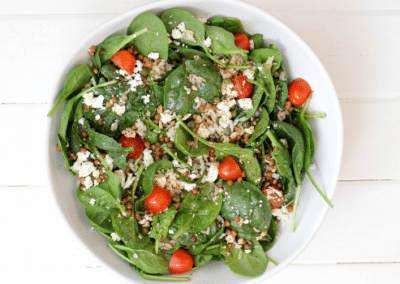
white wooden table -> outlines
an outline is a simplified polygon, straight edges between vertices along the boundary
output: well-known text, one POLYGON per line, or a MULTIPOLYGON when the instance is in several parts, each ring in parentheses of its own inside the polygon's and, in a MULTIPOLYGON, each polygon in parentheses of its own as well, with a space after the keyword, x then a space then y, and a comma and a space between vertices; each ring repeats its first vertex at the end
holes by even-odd
MULTIPOLYGON (((329 0, 325 1, 299 0, 269 1, 248 0, 286 23, 310 45, 329 72, 338 94, 344 121, 344 150, 339 180, 333 200, 335 208, 329 211, 317 234, 305 251, 289 266, 268 280, 269 283, 400 283, 400 135, 400 93, 399 89, 400 61, 400 1, 396 0, 329 0)), ((47 102, 51 86, 60 64, 64 62, 71 51, 94 28, 118 14, 144 3, 139 0, 73 0, 65 1, 43 0, 0 1, 0 48, 1 52, 0 75, 0 157, 0 283, 84 283, 88 281, 99 284, 119 281, 99 261, 86 254, 75 240, 64 223, 45 184, 45 129, 47 102)))

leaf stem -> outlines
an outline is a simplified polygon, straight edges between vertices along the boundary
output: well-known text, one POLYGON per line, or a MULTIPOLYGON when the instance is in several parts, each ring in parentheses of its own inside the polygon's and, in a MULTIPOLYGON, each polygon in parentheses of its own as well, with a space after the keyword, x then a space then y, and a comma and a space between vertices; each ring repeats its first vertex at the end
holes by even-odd
MULTIPOLYGON (((135 192, 139 182, 140 178, 141 175, 143 171, 145 166, 143 165, 145 164, 141 164, 136 174, 136 178, 132 187, 131 191, 131 195, 134 199, 135 192)), ((140 160, 140 159, 141 158, 137 159, 140 160)))
POLYGON ((322 197, 327 203, 332 209, 333 207, 333 205, 322 191, 316 183, 315 181, 308 170, 307 168, 306 173, 310 180, 313 184, 316 189, 322 197))
MULTIPOLYGON (((70 99, 74 98, 78 98, 87 93, 95 89, 109 85, 114 84, 118 81, 114 80, 102 84, 91 87, 87 89, 83 90, 75 96, 71 97, 70 99)), ((60 100, 62 101, 57 101, 57 102, 54 106, 50 111, 47 116, 50 117, 53 115, 58 108, 64 101, 65 100, 60 100)))
POLYGON ((165 135, 166 135, 166 131, 165 130, 161 130, 151 119, 147 118, 145 119, 143 119, 144 124, 145 123, 154 130, 159 133, 161 133, 165 135))
POLYGON ((312 114, 305 113, 304 116, 307 119, 317 119, 324 118, 326 117, 326 113, 312 114))
POLYGON ((208 57, 213 61, 225 68, 226 66, 226 64, 225 64, 219 60, 214 57, 207 49, 205 46, 205 48, 203 47, 204 50, 207 56, 208 57))
POLYGON ((268 261, 272 263, 273 265, 277 266, 278 265, 277 262, 274 261, 274 260, 267 256, 268 261))
POLYGON ((299 199, 301 186, 302 185, 298 185, 297 188, 296 195, 294 203, 293 213, 292 218, 291 231, 293 232, 295 231, 295 227, 297 212, 299 199))
POLYGON ((191 167, 187 162, 186 162, 178 158, 169 148, 165 147, 163 147, 163 150, 168 154, 174 159, 178 161, 180 163, 184 165, 192 171, 193 171, 192 165, 191 167))
POLYGON ((140 270, 140 275, 144 278, 150 280, 170 281, 190 281, 190 278, 186 277, 170 277, 155 275, 146 274, 145 272, 141 271, 140 270))
POLYGON ((115 246, 110 243, 108 243, 107 246, 113 250, 116 254, 126 261, 134 265, 135 265, 131 260, 120 252, 119 252, 115 246))

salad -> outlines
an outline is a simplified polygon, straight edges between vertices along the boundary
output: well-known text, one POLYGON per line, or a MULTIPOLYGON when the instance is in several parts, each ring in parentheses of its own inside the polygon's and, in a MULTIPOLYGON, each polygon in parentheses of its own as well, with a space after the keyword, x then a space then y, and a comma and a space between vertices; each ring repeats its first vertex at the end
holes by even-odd
POLYGON ((112 35, 96 46, 90 47, 91 64, 80 65, 70 72, 57 102, 47 116, 52 115, 65 102, 59 125, 57 150, 62 153, 67 170, 79 178, 77 197, 84 207, 88 221, 95 230, 109 240, 108 247, 124 260, 144 278, 156 280, 185 281, 188 277, 171 277, 166 274, 182 274, 213 261, 223 261, 236 274, 255 278, 263 274, 269 262, 277 264, 265 254, 273 246, 278 234, 277 222, 286 223, 292 211, 292 232, 295 228, 296 216, 302 180, 307 175, 323 198, 333 207, 308 172, 316 148, 308 119, 324 118, 325 114, 311 114, 306 112, 312 93, 310 85, 302 78, 288 82, 281 54, 273 44, 265 46, 262 34, 251 35, 245 31, 239 19, 216 17, 209 19, 196 17, 186 10, 176 8, 165 11, 160 17, 151 13, 142 13, 133 19, 127 30, 127 35, 112 35))

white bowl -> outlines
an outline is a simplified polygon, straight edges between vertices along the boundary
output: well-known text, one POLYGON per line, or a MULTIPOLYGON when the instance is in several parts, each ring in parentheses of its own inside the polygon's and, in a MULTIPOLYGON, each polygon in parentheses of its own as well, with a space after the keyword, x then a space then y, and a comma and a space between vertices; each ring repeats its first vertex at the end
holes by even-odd
MULTIPOLYGON (((113 34, 124 34, 132 19, 137 15, 145 11, 156 13, 175 7, 185 8, 197 16, 215 16, 236 17, 242 20, 245 30, 251 33, 263 33, 265 43, 276 45, 282 56, 289 80, 300 77, 308 81, 315 92, 309 110, 321 111, 327 114, 326 118, 311 121, 316 145, 316 151, 314 159, 315 168, 312 173, 326 195, 331 199, 335 189, 338 176, 342 152, 343 134, 341 113, 336 93, 328 74, 319 60, 307 44, 296 34, 284 24, 264 11, 252 5, 240 1, 217 0, 212 1, 202 0, 189 1, 177 0, 155 2, 135 8, 114 18, 101 26, 87 36, 73 52, 60 71, 59 77, 49 100, 49 110, 55 103, 69 72, 78 65, 89 62, 88 47, 99 44, 104 38, 113 34)), ((106 246, 107 240, 91 228, 84 214, 84 208, 76 198, 77 179, 70 175, 65 168, 62 155, 54 149, 57 142, 57 132, 62 108, 48 121, 48 161, 49 185, 52 189, 58 206, 62 212, 65 220, 80 242, 106 266, 130 283, 160 283, 142 279, 138 273, 132 269, 106 246)), ((257 278, 246 278, 235 274, 222 262, 212 263, 190 273, 193 284, 202 283, 223 283, 255 283, 264 280, 280 270, 293 261, 308 244, 318 229, 328 209, 327 205, 306 177, 301 192, 295 233, 289 232, 290 223, 279 227, 281 236, 268 254, 279 265, 269 265, 264 275, 257 278)))

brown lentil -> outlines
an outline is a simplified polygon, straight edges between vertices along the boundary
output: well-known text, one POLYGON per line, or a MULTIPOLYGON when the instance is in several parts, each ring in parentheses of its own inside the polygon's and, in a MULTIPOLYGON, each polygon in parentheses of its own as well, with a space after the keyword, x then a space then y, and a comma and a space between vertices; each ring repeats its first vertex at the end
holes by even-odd
POLYGON ((235 216, 234 219, 235 223, 239 223, 241 219, 239 216, 235 216))
POLYGON ((131 209, 132 207, 132 202, 128 201, 125 206, 127 207, 125 208, 131 209))
POLYGON ((237 232, 235 230, 231 230, 230 234, 232 237, 236 237, 237 236, 237 232))
POLYGON ((105 108, 110 108, 112 105, 112 103, 108 101, 108 103, 107 101, 105 106, 107 107, 105 108))
POLYGON ((126 212, 127 215, 130 216, 131 216, 133 212, 132 209, 128 209, 126 212))
POLYGON ((80 189, 83 190, 85 189, 85 186, 84 185, 80 185, 80 189))
POLYGON ((61 151, 60 145, 59 147, 57 144, 56 149, 57 151, 61 151))
POLYGON ((231 180, 227 181, 227 184, 230 186, 234 185, 233 184, 233 182, 234 181, 231 180))
POLYGON ((192 236, 191 238, 191 242, 196 242, 197 241, 197 237, 196 236, 192 236))
POLYGON ((86 131, 83 131, 82 134, 83 137, 87 137, 88 135, 86 131))
POLYGON ((231 243, 229 243, 228 246, 229 249, 234 249, 235 248, 235 244, 231 243))
POLYGON ((230 224, 231 224, 229 220, 225 220, 224 224, 225 224, 226 227, 230 226, 230 224))
POLYGON ((85 181, 85 177, 80 177, 79 180, 79 182, 83 183, 85 181))

